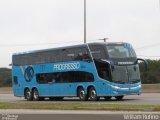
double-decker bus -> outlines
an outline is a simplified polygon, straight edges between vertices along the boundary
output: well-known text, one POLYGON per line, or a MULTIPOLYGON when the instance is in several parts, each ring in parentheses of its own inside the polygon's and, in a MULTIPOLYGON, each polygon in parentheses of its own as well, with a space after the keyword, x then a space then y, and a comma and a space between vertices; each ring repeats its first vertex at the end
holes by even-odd
POLYGON ((138 60, 143 60, 145 63, 145 60, 137 58, 134 50, 129 43, 116 43, 91 43, 85 44, 66 47, 57 48, 41 50, 34 51, 21 53, 13 54, 12 59, 12 75, 14 96, 23 97, 29 101, 33 100, 34 101, 42 100, 45 98, 49 98, 52 100, 61 100, 65 97, 79 97, 81 101, 89 100, 94 101, 99 100, 100 97, 103 97, 107 100, 112 98, 110 97, 114 97, 118 100, 122 100, 125 95, 140 94, 142 90, 141 85, 140 72, 138 62, 138 60))

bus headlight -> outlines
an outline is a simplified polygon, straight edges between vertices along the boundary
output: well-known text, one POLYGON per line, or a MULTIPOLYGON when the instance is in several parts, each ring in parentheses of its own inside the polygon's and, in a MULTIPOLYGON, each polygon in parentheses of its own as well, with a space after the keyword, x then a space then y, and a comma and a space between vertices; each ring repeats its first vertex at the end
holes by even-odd
POLYGON ((120 89, 120 87, 111 85, 108 85, 115 89, 120 89))
POLYGON ((115 89, 120 90, 134 90, 140 88, 141 88, 141 84, 135 87, 126 87, 122 88, 117 86, 112 85, 108 85, 115 89))
POLYGON ((142 87, 141 84, 137 87, 141 88, 142 87))

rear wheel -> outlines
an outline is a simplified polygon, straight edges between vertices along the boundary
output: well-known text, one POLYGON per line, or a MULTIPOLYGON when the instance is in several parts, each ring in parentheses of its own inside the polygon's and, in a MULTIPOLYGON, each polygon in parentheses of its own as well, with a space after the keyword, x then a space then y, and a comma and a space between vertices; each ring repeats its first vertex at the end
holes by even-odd
POLYGON ((116 96, 114 97, 118 100, 122 100, 124 96, 116 96))
POLYGON ((38 101, 42 99, 39 97, 39 93, 37 89, 34 89, 33 92, 33 101, 38 101))
POLYGON ((100 97, 98 97, 96 91, 94 87, 91 87, 89 91, 89 99, 92 101, 96 101, 100 99, 100 97))
POLYGON ((33 99, 31 91, 28 89, 26 89, 25 92, 25 99, 27 99, 27 101, 32 101, 32 97, 33 99))
POLYGON ((78 89, 78 96, 81 101, 85 101, 89 99, 88 98, 87 95, 82 87, 78 89))

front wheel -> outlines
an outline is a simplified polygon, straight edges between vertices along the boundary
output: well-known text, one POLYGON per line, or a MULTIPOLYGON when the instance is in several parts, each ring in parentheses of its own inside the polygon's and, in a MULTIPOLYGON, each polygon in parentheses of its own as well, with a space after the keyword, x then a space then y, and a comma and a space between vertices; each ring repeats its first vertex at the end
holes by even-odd
POLYGON ((124 96, 115 96, 116 100, 122 100, 124 96))
POLYGON ((94 87, 91 87, 89 91, 89 99, 92 101, 96 101, 100 99, 97 95, 96 91, 94 87))

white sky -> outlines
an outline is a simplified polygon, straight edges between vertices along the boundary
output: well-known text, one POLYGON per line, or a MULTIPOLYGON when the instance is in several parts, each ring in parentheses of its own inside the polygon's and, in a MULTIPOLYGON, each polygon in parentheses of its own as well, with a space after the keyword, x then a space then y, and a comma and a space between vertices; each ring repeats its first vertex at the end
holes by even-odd
MULTIPOLYGON (((83 43, 83 0, 0 0, 0 63, 0 67, 9 67, 8 65, 11 61, 12 54, 18 52, 55 47, 76 44, 72 41, 80 41, 76 43, 83 43), (58 44, 47 44, 49 43, 60 43, 58 44)), ((160 13, 159 0, 87 0, 87 40, 95 40, 103 38, 108 37, 110 42, 115 41, 120 41, 127 42, 131 43, 136 50, 137 55, 152 56, 160 56, 160 13), (150 45, 151 46, 140 49, 136 49, 150 45)))

